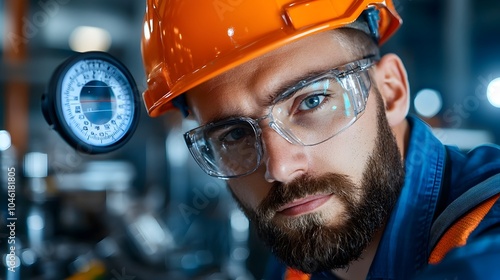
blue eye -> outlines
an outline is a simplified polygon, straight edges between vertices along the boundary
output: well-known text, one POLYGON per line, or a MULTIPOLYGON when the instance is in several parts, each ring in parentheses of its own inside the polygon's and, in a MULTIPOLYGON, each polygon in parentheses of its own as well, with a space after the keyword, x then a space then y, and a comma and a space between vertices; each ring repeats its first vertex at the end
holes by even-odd
POLYGON ((298 108, 298 110, 303 111, 305 111, 313 109, 317 107, 322 103, 325 98, 325 96, 323 95, 311 95, 302 100, 298 108))

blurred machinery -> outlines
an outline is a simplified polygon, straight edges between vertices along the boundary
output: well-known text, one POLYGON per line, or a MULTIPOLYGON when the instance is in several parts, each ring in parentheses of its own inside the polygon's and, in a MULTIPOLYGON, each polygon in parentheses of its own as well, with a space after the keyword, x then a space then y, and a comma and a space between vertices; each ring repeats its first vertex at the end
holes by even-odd
MULTIPOLYGON (((15 237, 15 264, 9 261, 9 244, 1 242, 2 266, 0 279, 15 280, 20 279, 67 280, 89 279, 255 279, 254 275, 248 270, 250 231, 249 222, 235 205, 222 182, 213 180, 201 172, 184 149, 180 149, 182 139, 179 128, 171 130, 165 142, 166 156, 171 163, 167 173, 176 175, 171 177, 172 189, 153 185, 141 193, 133 185, 137 172, 133 164, 123 160, 96 160, 67 150, 59 155, 36 152, 27 153, 22 160, 15 159, 14 146, 1 151, 1 174, 2 186, 7 186, 9 169, 15 167, 15 215, 16 220, 15 237), (59 164, 51 158, 61 156, 77 164, 59 164)), ((2 203, 1 223, 9 220, 8 205, 2 203)), ((2 188, 2 199, 7 200, 7 188, 2 188)), ((0 224, 3 232, 7 225, 0 224)))

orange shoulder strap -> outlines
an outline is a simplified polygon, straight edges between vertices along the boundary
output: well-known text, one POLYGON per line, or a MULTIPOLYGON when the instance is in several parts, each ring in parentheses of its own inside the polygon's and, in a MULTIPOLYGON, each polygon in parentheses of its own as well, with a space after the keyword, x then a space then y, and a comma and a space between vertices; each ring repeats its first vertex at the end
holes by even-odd
POLYGON ((285 273, 285 275, 284 280, 310 280, 311 275, 310 274, 306 274, 300 271, 288 267, 285 273))
POLYGON ((500 197, 499 193, 478 205, 464 216, 457 221, 446 231, 432 251, 429 258, 429 264, 436 264, 440 262, 451 249, 465 245, 470 234, 479 224, 500 197))
POLYGON ((472 187, 465 192, 448 205, 445 209, 436 219, 431 226, 428 251, 430 252, 430 256, 428 260, 430 264, 435 264, 441 261, 444 257, 451 249, 465 245, 470 234, 479 224, 500 197, 500 173, 492 176, 472 187))

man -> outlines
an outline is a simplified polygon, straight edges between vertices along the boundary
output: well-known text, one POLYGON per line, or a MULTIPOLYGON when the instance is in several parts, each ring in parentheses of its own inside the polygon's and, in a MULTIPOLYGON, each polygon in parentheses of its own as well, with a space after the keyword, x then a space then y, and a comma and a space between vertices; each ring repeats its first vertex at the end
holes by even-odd
POLYGON ((402 22, 391 1, 372 0, 358 1, 275 1, 263 0, 203 1, 199 0, 161 1, 149 0, 144 23, 143 55, 149 86, 143 97, 151 117, 176 108, 200 123, 200 127, 185 133, 186 144, 201 168, 210 175, 226 180, 229 190, 280 263, 272 279, 303 277, 315 279, 407 279, 413 276, 470 279, 500 274, 500 203, 494 193, 479 202, 484 215, 473 215, 478 222, 467 236, 467 244, 451 251, 438 245, 438 253, 433 252, 431 226, 450 203, 473 186, 500 172, 500 149, 493 147, 482 147, 463 155, 458 149, 443 146, 420 120, 407 116, 409 107, 409 87, 404 65, 395 54, 380 56, 378 46, 389 38, 402 22))

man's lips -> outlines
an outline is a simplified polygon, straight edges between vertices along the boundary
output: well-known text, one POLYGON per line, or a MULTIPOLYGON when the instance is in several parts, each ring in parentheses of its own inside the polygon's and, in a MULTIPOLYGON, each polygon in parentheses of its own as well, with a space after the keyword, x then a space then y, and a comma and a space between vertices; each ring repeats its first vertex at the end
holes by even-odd
POLYGON ((322 205, 333 195, 331 194, 322 194, 318 195, 312 195, 301 199, 295 200, 293 202, 286 204, 278 209, 278 213, 288 216, 294 216, 310 212, 322 205))

